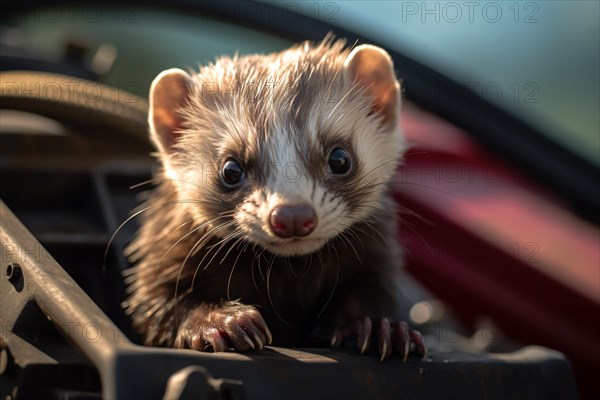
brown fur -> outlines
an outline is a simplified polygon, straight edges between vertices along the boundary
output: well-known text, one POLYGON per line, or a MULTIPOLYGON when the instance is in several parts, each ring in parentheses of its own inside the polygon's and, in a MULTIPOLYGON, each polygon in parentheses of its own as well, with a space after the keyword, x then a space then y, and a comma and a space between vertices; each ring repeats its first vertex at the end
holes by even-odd
MULTIPOLYGON (((219 316, 225 320, 233 312, 249 305, 255 306, 273 334, 273 344, 301 346, 330 337, 334 329, 340 329, 363 317, 398 319, 396 279, 402 252, 395 240, 397 224, 395 208, 388 183, 401 157, 401 135, 386 122, 397 120, 397 107, 382 116, 386 109, 372 96, 368 84, 357 85, 352 75, 343 69, 349 52, 341 41, 326 40, 316 45, 305 43, 280 53, 234 58, 222 58, 193 75, 194 87, 186 106, 180 111, 184 125, 171 154, 159 152, 164 168, 157 175, 160 182, 147 201, 131 259, 136 265, 128 271, 129 297, 126 308, 147 345, 206 347, 195 343, 194 332, 209 324, 222 324, 212 317, 219 316), (289 135, 284 143, 293 143, 294 151, 302 168, 305 190, 314 207, 328 214, 344 210, 335 232, 323 248, 308 255, 282 256, 266 250, 251 233, 267 232, 254 212, 266 204, 276 172, 266 167, 274 156, 274 135, 289 135), (248 181, 234 190, 224 187, 216 174, 220 162, 233 153, 249 172, 248 181), (342 146, 351 154, 354 164, 351 173, 343 178, 325 174, 327 156, 335 146, 342 146)), ((399 100, 397 84, 389 61, 384 62, 393 82, 387 86, 399 100)), ((321 215, 320 224, 328 215, 321 215)))
MULTIPOLYGON (((304 346, 327 339, 334 326, 353 321, 363 316, 399 318, 395 278, 398 271, 400 252, 394 241, 396 234, 396 219, 381 211, 366 223, 358 223, 355 230, 357 237, 349 236, 350 244, 340 238, 334 240, 318 254, 298 257, 278 257, 264 252, 259 248, 241 244, 224 259, 225 249, 209 264, 198 272, 192 289, 191 283, 198 264, 211 245, 219 241, 216 237, 182 266, 184 260, 203 230, 189 236, 178 244, 165 256, 168 249, 190 230, 188 225, 178 228, 191 218, 177 202, 174 189, 167 179, 156 189, 144 207, 151 207, 142 219, 142 225, 138 238, 134 243, 137 250, 132 260, 138 264, 129 271, 129 290, 132 294, 127 303, 134 324, 144 337, 146 345, 173 346, 180 326, 199 304, 224 302, 238 300, 245 304, 256 305, 273 333, 274 345, 304 346), (267 277, 270 271, 270 301, 267 290, 267 277), (387 239, 388 247, 382 246, 380 235, 387 239), (232 273, 234 259, 239 256, 235 269, 232 273)), ((384 203, 393 210, 393 200, 388 198, 384 203)))

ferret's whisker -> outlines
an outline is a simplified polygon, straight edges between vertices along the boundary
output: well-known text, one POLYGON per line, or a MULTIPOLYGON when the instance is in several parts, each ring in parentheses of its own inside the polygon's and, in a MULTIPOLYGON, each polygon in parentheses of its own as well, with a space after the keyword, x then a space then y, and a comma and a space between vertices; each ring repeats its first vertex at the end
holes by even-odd
MULTIPOLYGON (((261 260, 263 255, 265 251, 263 251, 265 250, 261 251, 258 257, 258 269, 261 277, 264 283, 265 281, 266 283, 266 278, 264 274, 263 273, 261 264, 261 260)), ((266 258, 265 259, 266 261, 266 258)))
POLYGON ((353 227, 352 225, 347 225, 343 224, 342 227, 343 225, 346 229, 346 231, 345 232, 350 236, 357 240, 360 244, 363 250, 367 249, 366 248, 361 238, 354 232, 353 227))
MULTIPOLYGON (((229 235, 232 238, 238 237, 238 238, 234 244, 229 249, 225 254, 219 263, 220 266, 225 260, 233 249, 234 246, 241 241, 245 239, 247 239, 247 235, 246 235, 241 231, 236 231, 229 235)), ((247 242, 246 245, 241 249, 240 254, 245 251, 246 246, 247 248, 247 242)), ((239 258, 239 253, 238 256, 239 258)))
MULTIPOLYGON (((183 261, 179 270, 175 284, 174 292, 175 302, 175 307, 177 307, 178 301, 177 302, 179 285, 181 278, 181 276, 189 259, 196 250, 200 248, 206 241, 210 239, 209 233, 211 233, 219 226, 217 226, 206 233, 202 236, 192 245, 190 250, 187 254, 183 261)), ((195 272, 194 274, 191 287, 187 290, 193 291, 193 284, 195 277, 195 272)), ((176 323, 178 323, 177 317, 178 313, 176 308, 175 312, 176 316, 176 323)))
POLYGON ((258 293, 259 291, 260 293, 260 289, 258 285, 256 280, 255 267, 255 263, 256 257, 252 257, 252 263, 250 267, 251 276, 254 286, 258 293))
POLYGON ((348 246, 350 248, 351 248, 359 262, 360 265, 364 265, 361 258, 360 257, 357 250, 348 237, 346 237, 346 232, 341 232, 339 236, 348 246))
POLYGON ((318 320, 330 302, 333 297, 335 290, 336 290, 339 278, 340 268, 339 262, 339 258, 336 247, 335 246, 331 246, 333 249, 336 255, 336 275, 333 287, 332 288, 329 297, 320 311, 317 316, 318 320))
POLYGON ((427 242, 425 240, 417 231, 415 228, 409 225, 406 225, 408 229, 410 229, 423 243, 431 254, 434 254, 433 250, 431 248, 427 242))
POLYGON ((202 190, 202 188, 196 184, 192 182, 190 182, 186 180, 169 177, 164 176, 160 176, 133 185, 129 187, 130 190, 135 189, 148 184, 155 183, 160 183, 166 181, 175 181, 185 183, 193 186, 201 190, 202 190))
MULTIPOLYGON (((243 252, 244 251, 240 251, 235 259, 230 272, 227 283, 227 297, 230 301, 231 300, 231 296, 230 291, 231 283, 234 271, 240 256, 243 252)), ((239 237, 230 247, 232 248, 237 246, 242 239, 243 241, 243 237, 239 237)))
MULTIPOLYGON (((108 252, 114 240, 117 235, 125 225, 138 216, 144 212, 149 211, 157 207, 159 205, 150 205, 152 206, 145 207, 135 212, 119 225, 115 230, 111 236, 108 242, 104 252, 103 259, 103 265, 102 270, 105 271, 106 264, 106 260, 108 255, 108 252)), ((173 204, 169 204, 170 208, 174 208, 180 202, 173 202, 173 204)))
POLYGON ((205 227, 205 226, 215 222, 217 220, 225 217, 227 216, 220 216, 205 222, 202 224, 192 229, 186 234, 184 235, 173 244, 165 253, 161 258, 159 262, 159 266, 161 265, 165 258, 179 243, 199 230, 205 227))
POLYGON ((395 157, 381 163, 374 167, 370 170, 366 172, 363 176, 363 178, 365 178, 380 168, 390 163, 401 161, 403 158, 402 154, 401 156, 395 157))
MULTIPOLYGON (((205 244, 213 238, 211 233, 216 230, 226 228, 235 224, 235 221, 229 221, 222 224, 216 226, 204 235, 207 238, 203 240, 205 244)), ((191 286, 192 290, 194 288, 195 282, 197 275, 198 271, 200 270, 203 263, 207 256, 213 251, 215 247, 213 247, 207 251, 202 258, 195 269, 192 279, 191 286)), ((214 258, 214 255, 203 269, 205 270, 210 264, 214 258)), ((216 250, 215 255, 222 249, 222 246, 216 250)))
POLYGON ((270 282, 271 274, 272 269, 275 258, 275 256, 273 256, 271 261, 267 269, 267 280, 266 284, 267 288, 267 296, 270 304, 274 313, 280 321, 284 323, 286 325, 291 328, 293 326, 281 317, 276 308, 273 302, 271 294, 270 282))
MULTIPOLYGON (((377 242, 383 245, 384 248, 390 249, 390 244, 386 238, 384 237, 382 233, 378 231, 370 221, 363 221, 363 222, 371 231, 374 234, 378 236, 377 238, 371 235, 368 235, 371 237, 377 242)), ((367 234, 366 231, 365 234, 367 234)))
MULTIPOLYGON (((224 239, 219 247, 214 253, 210 260, 207 263, 203 270, 206 270, 212 263, 215 258, 225 246, 226 245, 230 242, 236 238, 236 236, 229 235, 226 239, 224 239)), ((210 251, 206 253, 208 254, 210 251)), ((219 266, 221 263, 220 261, 219 266)), ((230 249, 231 251, 231 246, 230 249)))

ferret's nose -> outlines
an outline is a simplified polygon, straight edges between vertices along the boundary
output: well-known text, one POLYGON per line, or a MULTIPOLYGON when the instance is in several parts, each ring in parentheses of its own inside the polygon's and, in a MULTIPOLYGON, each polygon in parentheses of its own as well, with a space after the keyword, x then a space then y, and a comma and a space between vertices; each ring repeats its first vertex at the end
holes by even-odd
POLYGON ((317 224, 317 217, 315 212, 311 206, 304 204, 299 205, 284 205, 275 207, 271 212, 269 221, 271 229, 276 236, 283 238, 288 238, 294 236, 306 236, 313 232, 317 224))

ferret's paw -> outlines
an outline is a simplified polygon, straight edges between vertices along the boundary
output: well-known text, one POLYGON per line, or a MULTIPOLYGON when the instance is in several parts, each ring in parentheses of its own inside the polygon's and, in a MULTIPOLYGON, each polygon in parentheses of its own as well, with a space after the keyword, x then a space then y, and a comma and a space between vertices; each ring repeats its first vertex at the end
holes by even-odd
POLYGON ((191 313, 181 327, 175 343, 175 347, 184 348, 189 348, 201 351, 208 351, 221 352, 232 348, 237 351, 242 352, 261 349, 272 342, 272 337, 266 323, 258 311, 254 307, 240 304, 233 304, 220 307, 207 311, 205 307, 201 307, 191 313))
POLYGON ((402 356, 404 361, 406 361, 412 343, 414 347, 414 351, 424 359, 427 354, 427 349, 423 337, 419 331, 410 329, 406 322, 393 322, 386 318, 374 320, 366 317, 356 321, 356 323, 347 327, 335 329, 332 335, 331 344, 334 347, 340 347, 347 338, 355 337, 359 351, 363 354, 367 352, 372 344, 377 345, 379 355, 381 361, 389 357, 395 352, 402 356))

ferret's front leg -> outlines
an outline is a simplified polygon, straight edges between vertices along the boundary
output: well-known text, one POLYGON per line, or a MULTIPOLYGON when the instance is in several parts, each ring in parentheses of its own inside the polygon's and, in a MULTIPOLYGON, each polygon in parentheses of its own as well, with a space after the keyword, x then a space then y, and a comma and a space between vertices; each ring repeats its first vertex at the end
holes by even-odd
POLYGON ((208 351, 221 352, 231 348, 241 352, 261 349, 272 341, 272 337, 267 325, 261 315, 254 307, 245 305, 238 302, 224 301, 218 304, 203 303, 188 312, 185 318, 180 325, 175 342, 175 347, 182 348, 189 348, 201 351, 208 351))

